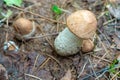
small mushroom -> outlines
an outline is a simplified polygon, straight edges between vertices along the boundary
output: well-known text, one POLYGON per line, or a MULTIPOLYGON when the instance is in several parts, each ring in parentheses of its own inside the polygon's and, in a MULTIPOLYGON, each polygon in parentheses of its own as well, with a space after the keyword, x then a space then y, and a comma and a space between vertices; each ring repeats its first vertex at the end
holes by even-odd
POLYGON ((75 54, 80 50, 83 40, 88 39, 90 39, 95 34, 97 27, 97 21, 95 16, 91 11, 85 10, 80 10, 78 11, 77 11, 73 13, 69 16, 68 15, 67 22, 67 27, 69 28, 66 28, 61 32, 59 34, 56 38, 54 42, 55 49, 57 53, 58 54, 62 56, 66 56, 75 54))
POLYGON ((25 18, 18 18, 13 24, 13 26, 16 32, 16 35, 15 35, 18 40, 22 40, 23 39, 28 40, 29 38, 30 37, 34 35, 35 31, 35 28, 36 30, 34 23, 33 25, 34 21, 33 23, 27 19, 25 18))
POLYGON ((82 47, 82 52, 89 52, 93 50, 94 49, 94 45, 93 40, 92 42, 89 38, 88 40, 83 40, 82 47))

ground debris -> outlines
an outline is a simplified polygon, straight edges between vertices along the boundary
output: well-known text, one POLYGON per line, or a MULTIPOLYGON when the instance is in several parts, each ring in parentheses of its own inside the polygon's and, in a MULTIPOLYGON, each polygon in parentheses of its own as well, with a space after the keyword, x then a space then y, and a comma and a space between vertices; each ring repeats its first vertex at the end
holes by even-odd
POLYGON ((8 75, 7 71, 3 65, 1 63, 0 65, 0 80, 7 80, 8 79, 8 75))
MULTIPOLYGON (((39 79, 48 80, 80 80, 86 76, 102 69, 109 65, 110 62, 114 59, 114 55, 117 53, 115 52, 120 50, 120 32, 119 23, 120 21, 115 19, 114 18, 106 8, 105 6, 108 0, 23 0, 23 3, 21 7, 7 7, 4 3, 0 4, 1 8, 4 8, 1 10, 7 12, 7 8, 13 11, 13 13, 10 17, 10 18, 5 21, 0 28, 0 63, 4 66, 8 73, 8 78, 11 80, 35 80, 39 79), (53 45, 54 45, 54 41, 57 35, 58 34, 66 27, 66 22, 67 16, 71 14, 72 12, 83 9, 84 9, 92 11, 96 15, 98 22, 97 32, 95 36, 93 41, 95 42, 95 49, 89 53, 85 53, 81 52, 81 48, 79 51, 76 55, 68 56, 69 57, 64 57, 57 55, 53 45), (15 38, 15 31, 13 27, 13 23, 16 19, 22 17, 29 19, 30 21, 34 21, 37 26, 35 34, 30 40, 26 41, 20 41, 15 38), (4 42, 6 41, 14 41, 19 48, 19 50, 15 52, 8 51, 4 51, 4 42), (71 13, 67 13, 63 11, 63 13, 57 16, 53 13, 51 9, 52 5, 56 5, 60 8, 71 13), (56 35, 51 35, 55 33, 57 33, 56 35), (117 24, 118 26, 115 25, 117 24), (46 35, 48 36, 43 36, 46 35), (99 37, 100 39, 97 38, 99 37)), ((109 75, 100 77, 99 80, 104 80, 109 77, 109 75)), ((89 80, 93 80, 98 76, 93 76, 88 79, 89 80)), ((10 47, 10 51, 11 50, 15 49, 12 47, 10 47)))
POLYGON ((70 69, 67 69, 69 70, 65 73, 64 77, 63 77, 59 80, 74 80, 72 78, 72 74, 70 69))

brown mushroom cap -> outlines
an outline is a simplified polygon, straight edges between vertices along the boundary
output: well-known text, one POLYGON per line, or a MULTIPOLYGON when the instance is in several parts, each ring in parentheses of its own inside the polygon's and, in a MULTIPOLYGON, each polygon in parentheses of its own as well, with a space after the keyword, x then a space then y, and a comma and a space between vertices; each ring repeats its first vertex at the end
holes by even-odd
POLYGON ((67 19, 67 25, 70 31, 76 35, 80 38, 88 39, 89 38, 93 36, 97 28, 97 21, 95 16, 91 11, 85 10, 81 10, 77 11, 71 14, 67 19))
POLYGON ((24 35, 28 34, 32 31, 33 27, 32 26, 32 22, 27 19, 24 18, 20 18, 16 20, 13 24, 13 26, 16 32, 22 35, 24 35))
POLYGON ((82 47, 82 51, 85 52, 89 52, 93 50, 94 49, 94 45, 93 40, 92 42, 89 38, 88 40, 83 40, 82 47))

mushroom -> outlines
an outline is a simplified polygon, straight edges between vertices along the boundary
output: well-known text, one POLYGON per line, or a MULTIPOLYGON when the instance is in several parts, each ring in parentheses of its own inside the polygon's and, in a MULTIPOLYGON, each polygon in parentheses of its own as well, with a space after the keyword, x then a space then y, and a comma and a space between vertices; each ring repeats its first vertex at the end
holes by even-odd
POLYGON ((83 40, 82 46, 82 50, 81 48, 82 52, 89 52, 93 50, 94 46, 93 40, 92 42, 89 38, 88 40, 83 40))
POLYGON ((34 23, 33 25, 34 21, 33 23, 27 19, 25 18, 18 18, 13 24, 13 26, 16 32, 16 35, 15 35, 18 40, 22 40, 23 39, 28 40, 29 38, 30 37, 34 35, 35 31, 35 28, 36 30, 34 23))
POLYGON ((67 28, 66 28, 61 32, 59 34, 56 38, 54 42, 55 49, 57 53, 58 54, 62 56, 66 56, 75 54, 80 50, 83 40, 88 39, 90 39, 94 35, 97 28, 97 21, 95 16, 91 11, 85 10, 79 10, 73 13, 69 16, 68 15, 67 22, 67 28))

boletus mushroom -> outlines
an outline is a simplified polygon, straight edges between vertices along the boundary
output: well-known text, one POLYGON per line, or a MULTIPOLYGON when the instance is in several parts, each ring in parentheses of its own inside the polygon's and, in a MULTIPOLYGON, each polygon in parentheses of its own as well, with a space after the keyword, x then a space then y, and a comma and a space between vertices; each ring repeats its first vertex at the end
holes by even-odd
POLYGON ((67 28, 66 28, 61 32, 59 34, 56 38, 54 42, 55 49, 57 53, 58 54, 62 56, 66 56, 76 54, 80 49, 82 45, 83 40, 88 39, 90 39, 95 34, 97 27, 97 21, 95 16, 91 11, 85 10, 79 10, 73 13, 69 16, 68 15, 67 22, 67 28))
POLYGON ((94 48, 94 44, 92 40, 88 39, 87 40, 83 40, 82 47, 81 48, 82 52, 89 52, 93 50, 94 48))
POLYGON ((35 32, 35 28, 36 29, 34 24, 29 20, 25 18, 18 18, 13 24, 14 30, 15 28, 16 35, 15 35, 18 40, 23 40, 21 39, 28 40, 29 38, 29 37, 33 36, 35 32))

